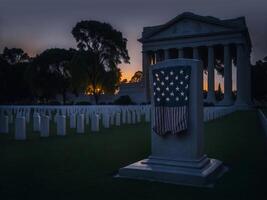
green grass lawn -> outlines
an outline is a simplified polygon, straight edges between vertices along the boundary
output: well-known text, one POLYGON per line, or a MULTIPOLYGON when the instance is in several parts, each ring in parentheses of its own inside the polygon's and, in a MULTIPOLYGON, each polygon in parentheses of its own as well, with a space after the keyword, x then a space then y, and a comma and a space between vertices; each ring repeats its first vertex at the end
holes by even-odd
MULTIPOLYGON (((134 125, 125 125, 118 128, 114 127, 97 133, 88 133, 84 135, 76 135, 68 129, 68 135, 64 137, 59 137, 54 134, 46 139, 40 139, 37 133, 31 133, 27 141, 14 141, 12 136, 0 135, 0 200, 17 199, 89 199, 135 199, 139 200, 158 199, 213 199, 235 199, 258 199, 266 193, 267 167, 266 140, 262 132, 256 111, 240 111, 220 119, 205 124, 205 152, 211 157, 220 159, 229 167, 229 171, 218 182, 213 189, 188 187, 161 183, 113 178, 119 168, 149 156, 150 146, 150 132, 149 124, 145 123, 134 125)), ((54 125, 51 130, 55 132, 54 125)))

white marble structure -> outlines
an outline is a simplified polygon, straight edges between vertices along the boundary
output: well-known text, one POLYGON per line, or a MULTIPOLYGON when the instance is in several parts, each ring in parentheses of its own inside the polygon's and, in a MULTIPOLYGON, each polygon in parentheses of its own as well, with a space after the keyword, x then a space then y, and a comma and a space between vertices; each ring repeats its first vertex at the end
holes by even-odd
POLYGON ((186 58, 203 59, 203 54, 207 61, 208 83, 208 92, 206 101, 209 102, 216 103, 214 89, 215 91, 214 69, 215 67, 216 51, 221 50, 223 53, 224 77, 224 98, 222 102, 219 102, 220 105, 229 105, 233 104, 240 106, 246 106, 251 104, 251 75, 250 62, 251 42, 245 19, 244 17, 232 19, 222 20, 208 16, 207 17, 196 15, 192 13, 184 13, 179 15, 165 24, 157 26, 147 27, 143 28, 142 38, 138 40, 143 44, 142 50, 143 58, 143 64, 144 84, 147 101, 150 101, 150 97, 149 76, 148 72, 151 65, 167 59, 186 58), (237 99, 235 103, 233 102, 232 95, 232 64, 234 59, 234 55, 236 55, 237 75, 236 79, 237 91, 237 99))
MULTIPOLYGON (((189 89, 188 122, 188 128, 185 133, 181 133, 181 135, 168 135, 164 137, 157 135, 151 127, 151 155, 146 159, 142 160, 120 169, 119 172, 119 177, 157 181, 177 184, 199 186, 209 186, 213 184, 213 181, 225 172, 225 168, 223 166, 221 161, 215 159, 211 159, 206 156, 203 151, 204 147, 203 129, 203 106, 202 83, 202 66, 200 60, 184 59, 172 59, 153 65, 152 69, 163 69, 169 67, 180 66, 178 65, 189 67, 191 68, 191 76, 189 89)), ((152 98, 152 115, 154 117, 154 99, 152 98)), ((152 124, 157 123, 152 116, 152 120, 152 124)), ((152 80, 149 85, 152 87, 152 80)), ((154 91, 151 91, 152 96, 154 91)))

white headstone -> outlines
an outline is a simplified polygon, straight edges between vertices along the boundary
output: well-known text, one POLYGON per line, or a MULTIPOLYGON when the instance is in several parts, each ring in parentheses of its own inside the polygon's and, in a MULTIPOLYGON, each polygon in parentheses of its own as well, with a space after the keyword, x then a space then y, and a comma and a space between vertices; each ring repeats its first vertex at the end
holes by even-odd
POLYGON ((137 122, 140 123, 141 121, 141 113, 139 109, 136 113, 137 118, 137 122))
POLYGON ((40 136, 43 137, 48 137, 49 135, 50 126, 49 123, 50 121, 49 116, 43 115, 41 115, 41 123, 40 128, 41 126, 40 131, 40 136))
POLYGON ((26 119, 26 122, 29 123, 30 121, 30 111, 26 111, 25 115, 26 119))
POLYGON ((25 117, 17 117, 15 121, 15 139, 18 140, 25 140, 26 138, 26 128, 25 117))
POLYGON ((115 117, 113 116, 115 116, 113 112, 110 116, 110 124, 111 126, 114 125, 115 117))
POLYGON ((96 114, 93 113, 91 117, 91 131, 96 132, 100 131, 99 130, 99 116, 100 115, 96 114))
POLYGON ((73 112, 70 116, 70 128, 76 128, 76 116, 73 112))
POLYGON ((108 113, 106 112, 104 112, 103 115, 103 120, 102 118, 103 122, 103 127, 105 128, 109 128, 110 126, 110 117, 108 113))
POLYGON ((84 132, 84 114, 79 114, 77 117, 77 133, 79 134, 83 134, 84 132))
POLYGON ((122 123, 125 124, 126 122, 126 109, 124 107, 122 110, 122 123))
POLYGON ((132 124, 136 124, 136 114, 135 110, 132 110, 132 124))
POLYGON ((11 124, 13 123, 13 117, 12 112, 9 112, 8 115, 10 125, 11 124))
POLYGON ((5 133, 6 135, 9 131, 9 122, 8 118, 9 120, 8 116, 4 115, 5 116, 1 116, 0 119, 0 133, 5 133))
POLYGON ((116 114, 116 126, 120 126, 121 124, 121 114, 122 113, 118 112, 116 114))
POLYGON ((127 124, 131 124, 132 122, 132 118, 131 111, 129 110, 127 110, 127 124))
POLYGON ((64 115, 60 115, 59 117, 58 115, 57 126, 57 135, 61 136, 65 136, 66 134, 66 116, 64 115))
POLYGON ((89 115, 89 113, 86 113, 85 116, 86 125, 88 125, 90 120, 89 115))
POLYGON ((38 113, 34 113, 33 116, 33 131, 40 131, 40 127, 41 121, 40 115, 38 113))

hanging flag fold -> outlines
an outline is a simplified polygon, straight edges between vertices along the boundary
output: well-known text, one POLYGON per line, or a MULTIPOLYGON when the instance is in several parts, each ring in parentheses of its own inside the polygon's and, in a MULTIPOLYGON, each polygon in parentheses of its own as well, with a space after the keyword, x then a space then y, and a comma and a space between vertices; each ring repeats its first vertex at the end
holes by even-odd
POLYGON ((176 66, 172 67, 166 67, 158 69, 153 69, 152 72, 153 87, 154 105, 155 106, 153 124, 153 130, 159 135, 163 136, 167 134, 178 134, 182 131, 186 130, 188 126, 188 115, 189 93, 191 72, 191 68, 188 66, 176 66))

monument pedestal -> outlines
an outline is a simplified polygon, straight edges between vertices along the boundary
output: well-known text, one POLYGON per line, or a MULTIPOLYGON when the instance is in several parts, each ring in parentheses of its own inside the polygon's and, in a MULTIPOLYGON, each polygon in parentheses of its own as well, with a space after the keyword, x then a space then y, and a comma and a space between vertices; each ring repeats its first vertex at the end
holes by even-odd
POLYGON ((189 161, 189 160, 180 161, 176 160, 169 160, 164 158, 160 158, 150 157, 132 164, 120 169, 118 177, 125 178, 145 180, 176 184, 181 185, 185 185, 203 187, 212 187, 215 181, 227 171, 227 168, 223 166, 222 162, 218 160, 214 159, 209 159, 206 155, 201 158, 202 159, 189 161))
MULTIPOLYGON (((156 64, 150 68, 150 85, 153 89, 151 95, 153 98, 151 100, 152 105, 151 108, 152 119, 151 128, 151 154, 148 158, 132 164, 120 169, 117 177, 156 181, 184 185, 207 187, 212 186, 216 179, 222 175, 226 170, 221 161, 214 159, 209 159, 204 153, 203 115, 203 93, 202 95, 203 75, 202 64, 199 60, 183 59, 172 59, 156 64), (169 88, 166 91, 158 86, 159 89, 164 91, 163 96, 170 94, 174 94, 173 88, 177 87, 178 92, 184 84, 183 78, 189 76, 186 71, 191 71, 191 77, 188 86, 189 94, 188 111, 188 115, 182 115, 179 111, 167 106, 166 102, 162 104, 155 104, 155 98, 154 93, 159 90, 153 84, 157 81, 164 85, 164 88, 169 88), (170 130, 173 124, 180 127, 184 124, 178 119, 187 118, 187 130, 175 134, 167 133, 164 135, 157 134, 154 128, 159 126, 164 130, 170 130), (160 115, 155 115, 156 108, 163 108, 164 113, 160 115), (180 81, 176 82, 172 79, 169 82, 169 76, 180 81), (156 69, 156 73, 151 72, 156 69), (172 92, 167 91, 171 88, 172 92), (160 76, 159 72, 164 75, 160 76), (174 82, 177 84, 173 87, 174 82), (170 114, 168 109, 172 111, 170 114), (173 117, 178 115, 179 117, 173 117)), ((186 94, 183 91, 175 95, 181 94, 180 98, 186 94)), ((181 108, 178 103, 175 108, 181 108)), ((156 101, 161 98, 157 97, 156 101)))

